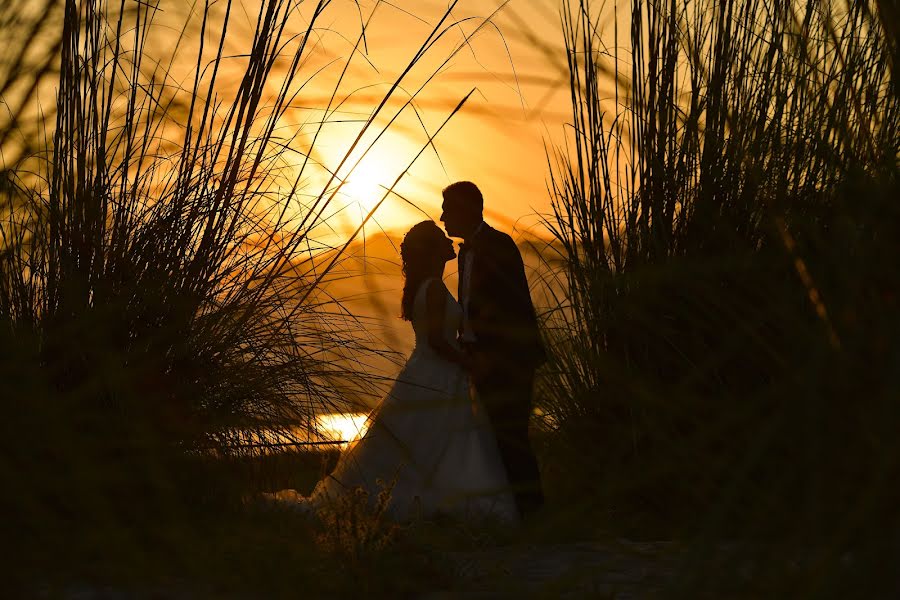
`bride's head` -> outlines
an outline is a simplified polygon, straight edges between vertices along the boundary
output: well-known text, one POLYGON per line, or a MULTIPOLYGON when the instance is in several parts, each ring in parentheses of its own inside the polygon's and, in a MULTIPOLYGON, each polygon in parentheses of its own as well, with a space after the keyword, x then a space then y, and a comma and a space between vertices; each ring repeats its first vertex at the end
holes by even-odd
POLYGON ((421 283, 430 277, 442 277, 445 263, 456 256, 453 247, 453 243, 435 223, 429 220, 421 222, 415 225, 406 233, 400 247, 403 274, 405 279, 401 304, 401 318, 411 321, 415 295, 421 283))

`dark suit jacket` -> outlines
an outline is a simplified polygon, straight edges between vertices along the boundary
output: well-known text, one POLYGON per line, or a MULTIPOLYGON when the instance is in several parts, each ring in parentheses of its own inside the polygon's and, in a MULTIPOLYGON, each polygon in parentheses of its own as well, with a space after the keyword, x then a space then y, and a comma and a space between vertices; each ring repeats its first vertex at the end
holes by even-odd
POLYGON ((533 370, 547 359, 540 338, 535 311, 531 300, 523 263, 519 250, 510 236, 496 230, 485 224, 471 241, 462 246, 459 258, 460 284, 459 297, 462 298, 466 254, 470 251, 475 252, 470 285, 469 314, 470 323, 477 340, 475 347, 477 351, 486 353, 500 370, 533 370))

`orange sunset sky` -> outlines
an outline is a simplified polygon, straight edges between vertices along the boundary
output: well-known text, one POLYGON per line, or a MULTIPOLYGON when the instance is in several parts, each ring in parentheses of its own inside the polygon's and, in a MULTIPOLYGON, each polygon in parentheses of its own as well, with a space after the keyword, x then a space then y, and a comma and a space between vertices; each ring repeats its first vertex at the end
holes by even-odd
MULTIPOLYGON (((335 210, 327 225, 341 232, 351 231, 384 192, 378 185, 391 185, 462 99, 474 90, 468 101, 435 138, 434 148, 428 148, 414 163, 395 190, 419 206, 421 213, 393 194, 380 206, 366 234, 382 228, 399 233, 427 216, 436 220, 440 214, 440 190, 453 181, 467 179, 478 183, 486 199, 486 220, 509 232, 534 231, 540 214, 549 211, 550 201, 546 186, 548 171, 544 142, 560 143, 569 113, 569 89, 557 0, 459 0, 443 27, 455 23, 402 82, 405 92, 416 90, 426 78, 439 71, 416 98, 415 111, 407 107, 349 177, 342 198, 344 210, 335 210), (453 55, 466 36, 475 32, 467 45, 453 55)), ((342 122, 367 116, 445 13, 449 3, 430 0, 395 0, 390 2, 336 0, 318 23, 340 34, 323 36, 321 54, 342 58, 319 75, 315 87, 320 104, 327 101, 343 61, 349 55, 360 31, 360 19, 367 20, 365 47, 353 58, 338 95, 345 98, 341 114, 331 117, 336 123, 327 126, 328 138, 319 147, 324 162, 333 170, 361 127, 359 122, 342 122)), ((400 91, 376 123, 380 126, 396 113, 407 96, 400 91)), ((295 116, 298 126, 307 115, 300 110, 295 116)), ((382 127, 374 127, 368 140, 382 127)))
MULTIPOLYGON (((330 171, 346 182, 312 234, 325 247, 341 247, 369 211, 405 169, 409 169, 363 231, 366 241, 383 229, 394 239, 423 218, 439 220, 442 188, 457 180, 476 181, 485 196, 485 220, 519 240, 527 232, 540 237, 546 235, 539 221, 550 212, 547 147, 564 143, 571 110, 567 58, 560 20, 561 0, 332 0, 317 22, 290 92, 291 107, 277 119, 276 146, 285 148, 276 169, 265 168, 267 183, 283 198, 299 178, 296 220, 309 213, 307 200, 335 187, 327 178, 330 171), (442 33, 403 78, 402 83, 342 168, 338 166, 377 105, 438 25, 442 33), (370 148, 353 173, 346 172, 364 148, 370 148), (315 167, 300 171, 306 153, 315 167), (468 94, 468 102, 443 125, 468 94), (359 41, 363 22, 367 23, 364 40, 359 41), (413 105, 402 106, 415 93, 413 105), (440 129, 431 146, 427 140, 440 129)), ((183 100, 189 98, 199 63, 202 82, 210 79, 226 12, 230 11, 216 85, 211 96, 219 124, 238 91, 263 0, 203 1, 160 0, 141 4, 152 18, 143 52, 142 75, 183 100), (201 38, 204 7, 209 6, 207 29, 201 38)), ((400 279, 397 251, 381 238, 380 256, 351 249, 347 262, 336 269, 326 293, 342 301, 355 318, 371 318, 370 334, 384 337, 384 346, 402 351, 410 346, 409 325, 398 320, 400 279), (387 265, 378 273, 378 260, 387 265)), ((318 2, 314 0, 283 0, 292 7, 282 38, 284 46, 268 80, 263 103, 279 96, 286 67, 303 38, 318 2)), ((176 152, 185 130, 183 112, 173 111, 160 132, 160 153, 176 152)), ((42 106, 53 106, 58 80, 46 75, 28 109, 35 121, 42 106)), ((60 13, 44 18, 37 3, 27 6, 52 34, 61 21, 60 13)), ((127 57, 134 46, 133 19, 119 40, 127 57)), ((30 41, 33 53, 46 52, 52 37, 30 41)), ((114 38, 118 3, 111 2, 108 34, 114 38)), ((456 293, 455 260, 446 269, 447 286, 456 293)), ((271 106, 261 107, 259 123, 271 113, 271 106)), ((535 257, 525 256, 526 265, 535 266, 535 257)), ((125 3, 125 9, 133 12, 136 4, 125 3)), ((167 177, 163 168, 153 176, 167 177)), ((197 87, 205 97, 208 86, 197 87)), ((10 99, 22 90, 10 90, 10 99)))
MULTIPOLYGON (((440 190, 453 181, 467 179, 477 182, 485 195, 486 219, 506 230, 534 227, 540 213, 548 212, 546 140, 559 141, 568 112, 569 92, 557 2, 553 0, 513 0, 505 4, 494 0, 460 0, 446 23, 459 22, 429 52, 425 60, 410 73, 408 91, 440 67, 440 73, 426 86, 415 103, 422 123, 409 108, 350 176, 346 187, 348 210, 336 217, 341 226, 350 228, 381 194, 377 184, 390 185, 428 140, 425 131, 434 132, 466 94, 475 89, 468 101, 435 138, 435 147, 421 154, 396 189, 435 220, 440 216, 440 190), (464 38, 480 27, 466 47, 448 59, 464 38)), ((363 19, 371 15, 366 36, 367 52, 354 60, 352 77, 345 89, 373 85, 374 89, 360 91, 361 111, 372 110, 365 102, 388 88, 383 84, 394 80, 447 9, 447 3, 429 0, 398 0, 390 4, 371 1, 359 2, 363 19)), ((381 228, 401 231, 426 217, 392 194, 374 214, 378 224, 367 228, 367 232, 381 228)), ((331 21, 349 37, 359 32, 359 14, 351 2, 337 2, 331 21)), ((346 144, 359 128, 350 126, 337 137, 346 144)), ((343 147, 338 141, 332 160, 337 160, 343 147)))
MULTIPOLYGON (((278 134, 285 141, 287 166, 275 176, 281 189, 288 190, 297 179, 289 164, 300 165, 313 133, 317 133, 314 160, 323 168, 303 170, 301 195, 314 196, 326 187, 329 170, 345 181, 339 198, 323 217, 322 242, 338 245, 383 195, 382 185, 390 186, 408 166, 409 170, 376 213, 365 234, 383 229, 399 234, 423 218, 440 216, 440 190, 453 181, 472 180, 482 189, 486 200, 486 220, 515 235, 527 230, 540 235, 539 218, 550 210, 546 145, 561 145, 565 139, 565 123, 571 121, 569 81, 560 17, 561 0, 331 0, 312 30, 314 41, 307 50, 290 93, 298 92, 290 108, 279 120, 278 134), (442 34, 408 73, 344 167, 337 168, 366 120, 450 8, 451 12, 440 26, 442 34), (352 173, 346 172, 390 119, 397 117, 352 173), (442 124, 466 95, 469 101, 441 129, 442 124), (416 96, 411 106, 400 109, 412 93, 416 96), (427 139, 441 127, 430 148, 427 139), (362 21, 367 23, 361 44, 362 21), (417 205, 411 208, 400 196, 417 205), (323 113, 332 100, 331 113, 323 113)), ((146 78, 164 72, 168 89, 189 91, 197 69, 204 1, 159 0, 148 5, 153 24, 146 38, 143 65, 146 78)), ((234 97, 252 42, 262 0, 211 1, 200 66, 203 80, 209 78, 226 10, 230 10, 214 99, 222 106, 234 97)), ((283 54, 268 79, 269 98, 275 98, 284 79, 280 75, 307 30, 317 2, 313 0, 284 0, 293 7, 283 35, 283 54)), ((36 120, 41 106, 53 106, 56 83, 51 76, 41 83, 38 101, 27 103, 36 120)), ((612 9, 606 7, 598 25, 605 31, 610 28, 612 9)), ((183 123, 176 123, 165 135, 175 140, 183 134, 183 123)), ((118 40, 127 48, 133 35, 129 29, 118 40)), ((114 15, 109 35, 114 35, 114 15)), ((43 46, 33 42, 36 53, 43 46)))

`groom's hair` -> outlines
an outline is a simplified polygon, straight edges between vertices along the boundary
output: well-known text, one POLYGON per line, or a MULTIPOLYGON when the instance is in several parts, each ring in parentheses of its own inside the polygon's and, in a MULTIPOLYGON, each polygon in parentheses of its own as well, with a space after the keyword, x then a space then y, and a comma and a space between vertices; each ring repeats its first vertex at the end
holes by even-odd
POLYGON ((443 189, 442 194, 445 200, 456 205, 464 207, 466 211, 475 212, 481 214, 483 210, 483 197, 481 192, 475 184, 469 181, 460 181, 452 184, 443 189))

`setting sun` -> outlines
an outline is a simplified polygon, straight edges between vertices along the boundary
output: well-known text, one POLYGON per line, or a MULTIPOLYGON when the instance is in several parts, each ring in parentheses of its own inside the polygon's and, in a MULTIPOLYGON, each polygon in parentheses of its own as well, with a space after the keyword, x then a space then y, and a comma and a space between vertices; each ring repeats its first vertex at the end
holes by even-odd
POLYGON ((342 188, 343 192, 353 200, 360 203, 363 207, 370 210, 384 195, 386 190, 392 182, 387 181, 387 174, 384 169, 373 160, 368 160, 360 164, 351 174, 342 188))
MULTIPOLYGON (((415 142, 399 134, 386 136, 375 145, 349 173, 341 172, 342 184, 339 195, 346 208, 341 217, 347 220, 343 228, 353 231, 372 210, 376 209, 368 225, 375 228, 392 229, 405 229, 422 218, 422 213, 410 206, 403 198, 407 198, 418 205, 426 204, 431 197, 416 180, 415 174, 428 178, 432 169, 424 165, 418 165, 402 177, 396 186, 392 188, 399 175, 410 165, 418 150, 415 142)), ((347 167, 355 162, 352 156, 347 167)), ((339 157, 332 159, 333 163, 339 162, 339 157)))

